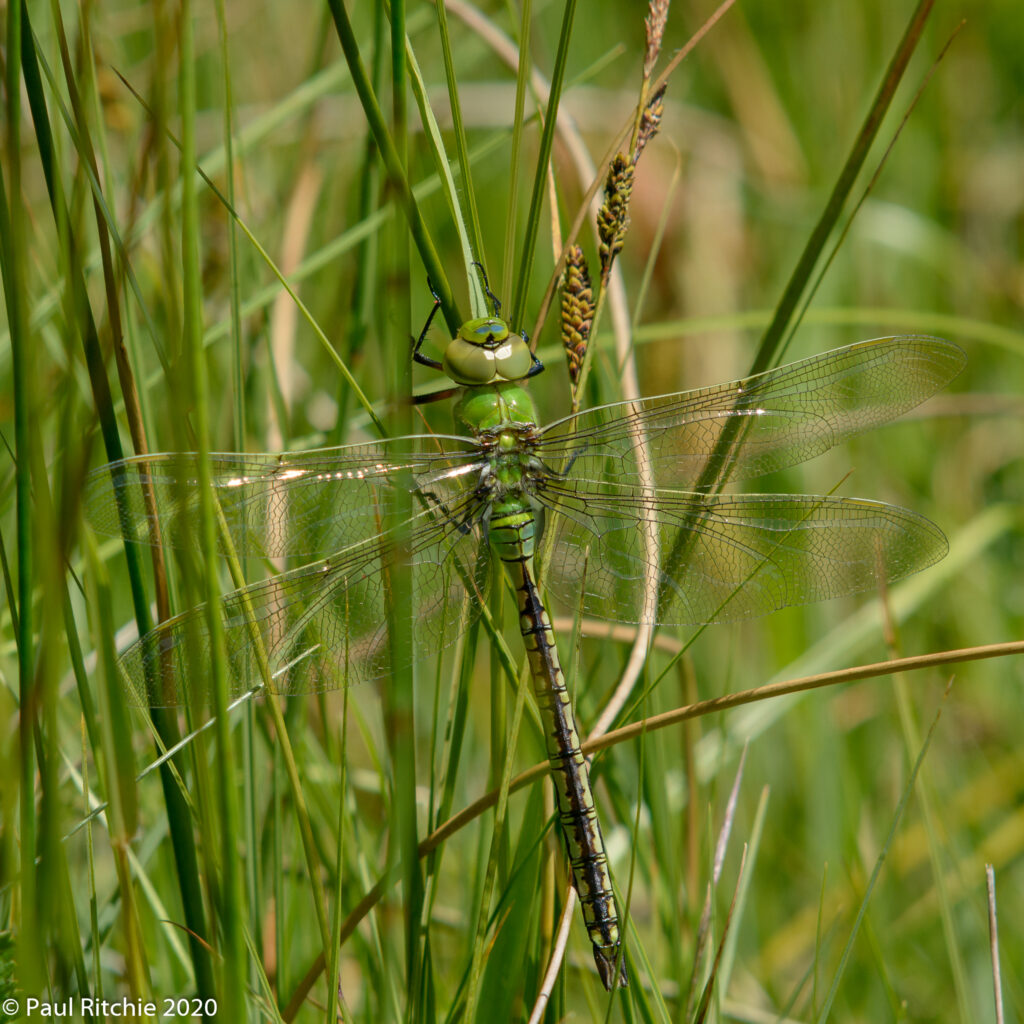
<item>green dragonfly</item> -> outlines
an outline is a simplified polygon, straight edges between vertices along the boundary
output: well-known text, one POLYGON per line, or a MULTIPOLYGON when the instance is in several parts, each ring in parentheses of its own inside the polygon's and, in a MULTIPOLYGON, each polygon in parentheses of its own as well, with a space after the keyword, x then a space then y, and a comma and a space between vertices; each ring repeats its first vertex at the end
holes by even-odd
MULTIPOLYGON (((540 580, 553 604, 583 618, 621 623, 698 624, 735 619, 865 590, 931 565, 947 551, 943 533, 927 519, 892 505, 845 497, 721 492, 722 484, 800 463, 915 406, 951 381, 966 363, 960 348, 923 335, 892 337, 854 344, 731 383, 598 407, 541 427, 523 380, 543 369, 523 334, 514 335, 489 291, 494 314, 465 322, 437 362, 421 351, 436 305, 412 352, 417 362, 442 371, 462 390, 454 411, 457 434, 409 436, 296 453, 211 455, 222 553, 268 560, 295 559, 304 564, 225 595, 219 609, 236 696, 262 685, 287 696, 386 678, 395 670, 387 623, 396 558, 402 558, 415 618, 412 658, 442 650, 467 629, 485 603, 498 562, 516 597, 521 631, 543 725, 562 833, 601 980, 607 989, 626 984, 620 922, 589 778, 540 580)), ((199 550, 192 531, 200 503, 196 453, 166 453, 122 460, 94 472, 86 485, 86 512, 96 529, 146 544, 163 542, 199 550)), ((166 706, 204 699, 206 682, 196 674, 211 654, 206 610, 200 606, 175 616, 132 644, 118 661, 131 700, 142 705, 166 706)))

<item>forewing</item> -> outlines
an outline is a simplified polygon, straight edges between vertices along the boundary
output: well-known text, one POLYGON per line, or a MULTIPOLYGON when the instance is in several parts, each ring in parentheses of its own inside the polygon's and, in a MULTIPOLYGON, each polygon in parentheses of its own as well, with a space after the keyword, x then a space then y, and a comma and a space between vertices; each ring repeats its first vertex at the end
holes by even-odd
POLYGON ((585 616, 613 622, 679 624, 700 624, 753 617, 788 606, 809 603, 876 588, 879 580, 894 581, 933 564, 946 554, 946 540, 935 524, 909 511, 882 503, 851 498, 798 495, 709 495, 656 491, 587 482, 571 489, 555 482, 543 492, 543 502, 558 515, 549 515, 546 528, 553 532, 550 561, 541 568, 548 593, 571 613, 581 608, 585 616))
MULTIPOLYGON (((458 503, 476 484, 477 446, 467 438, 423 436, 279 455, 211 454, 213 492, 218 503, 219 548, 254 557, 316 556, 341 550, 379 533, 403 490, 426 494, 434 505, 458 503)), ((164 542, 181 548, 198 548, 198 533, 194 527, 199 515, 198 456, 194 453, 163 453, 117 461, 88 475, 84 500, 86 517, 97 531, 146 544, 157 544, 157 524, 164 542)))
MULTIPOLYGON (((307 693, 388 677, 399 667, 391 661, 388 629, 389 589, 400 580, 412 587, 413 657, 435 652, 452 643, 475 617, 483 603, 489 577, 489 549, 480 518, 483 510, 479 500, 470 495, 457 504, 420 511, 402 534, 401 557, 392 534, 377 535, 337 555, 229 593, 218 602, 229 665, 231 695, 236 696, 262 684, 283 695, 307 693), (398 559, 408 556, 399 574, 398 559)), ((118 662, 132 702, 150 706, 169 706, 206 700, 212 652, 206 606, 199 606, 167 621, 129 647, 118 662)))
POLYGON ((749 378, 707 388, 604 406, 553 423, 544 430, 536 452, 552 470, 590 479, 608 479, 625 483, 636 481, 642 469, 637 453, 642 450, 658 485, 690 489, 768 473, 823 453, 842 439, 871 428, 909 410, 942 388, 960 372, 966 359, 959 347, 939 339, 922 336, 903 336, 863 342, 783 366, 749 378))

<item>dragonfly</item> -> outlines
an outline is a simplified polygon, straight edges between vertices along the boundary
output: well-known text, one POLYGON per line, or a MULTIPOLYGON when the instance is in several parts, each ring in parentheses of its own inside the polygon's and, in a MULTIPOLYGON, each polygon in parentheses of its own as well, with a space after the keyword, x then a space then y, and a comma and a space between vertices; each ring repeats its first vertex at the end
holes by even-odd
MULTIPOLYGON (((526 381, 544 368, 525 336, 500 318, 500 303, 485 285, 493 313, 464 322, 437 361, 422 351, 439 299, 412 349, 415 361, 445 374, 458 389, 452 433, 396 437, 317 450, 276 454, 212 453, 220 553, 298 566, 227 593, 218 604, 235 697, 259 685, 289 696, 387 678, 397 669, 388 616, 396 561, 402 562, 414 617, 412 660, 445 649, 475 621, 497 579, 512 589, 556 794, 557 816, 600 979, 608 991, 627 984, 621 917, 549 609, 561 606, 586 627, 590 621, 660 625, 724 622, 870 589, 927 567, 942 558, 948 546, 939 528, 911 510, 845 496, 734 493, 723 486, 803 462, 918 405, 952 380, 966 363, 963 351, 943 339, 909 335, 860 342, 726 384, 595 407, 541 427, 526 381)), ((194 528, 200 503, 198 456, 188 451, 129 458, 94 471, 86 483, 85 507, 95 529, 143 544, 164 543, 199 551, 194 528)), ((172 706, 206 698, 204 666, 212 655, 207 609, 200 605, 163 622, 120 654, 118 665, 130 700, 144 706, 172 706)))

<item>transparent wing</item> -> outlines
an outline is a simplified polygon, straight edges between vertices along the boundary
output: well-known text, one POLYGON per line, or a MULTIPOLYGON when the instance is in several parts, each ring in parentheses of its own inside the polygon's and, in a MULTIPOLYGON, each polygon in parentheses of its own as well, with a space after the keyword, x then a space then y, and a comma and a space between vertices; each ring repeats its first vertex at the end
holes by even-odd
MULTIPOLYGON (((484 601, 489 573, 489 547, 480 518, 484 507, 471 495, 455 505, 433 507, 418 513, 402 532, 402 555, 398 555, 395 535, 376 535, 334 556, 229 593, 218 604, 229 663, 230 691, 233 697, 268 681, 272 691, 287 695, 313 692, 383 678, 397 670, 390 657, 387 599, 392 583, 403 579, 410 587, 415 628, 413 658, 451 645, 475 617, 484 601), (396 576, 399 560, 404 558, 402 573, 396 576)), ((147 706, 171 706, 206 699, 211 659, 207 606, 199 606, 168 620, 129 647, 118 661, 127 690, 133 702, 147 706)))
MULTIPOLYGON (((459 437, 422 436, 279 455, 212 453, 213 486, 223 523, 235 552, 253 557, 316 556, 337 551, 379 533, 400 491, 424 494, 436 505, 453 504, 476 485, 479 450, 472 440, 459 437)), ((198 466, 196 453, 162 453, 119 461, 92 472, 86 480, 84 500, 86 516, 97 531, 148 544, 155 543, 154 520, 144 497, 144 487, 150 491, 165 544, 198 548, 198 466)), ((222 551, 229 545, 218 532, 222 551)))
POLYGON ((548 594, 573 612, 581 607, 585 615, 604 620, 633 623, 698 624, 753 617, 788 606, 819 601, 874 588, 880 579, 895 581, 942 559, 948 547, 941 531, 927 519, 893 505, 851 498, 798 495, 710 495, 657 491, 593 482, 568 486, 552 481, 539 496, 551 513, 544 528, 555 532, 543 578, 548 594))
POLYGON ((696 390, 599 407, 555 422, 544 429, 536 453, 554 470, 587 478, 631 482, 638 478, 637 450, 642 444, 659 485, 689 489, 762 474, 818 456, 848 436, 871 428, 905 412, 942 388, 960 372, 966 359, 959 347, 939 339, 921 336, 902 336, 862 342, 774 369, 746 379, 696 390))

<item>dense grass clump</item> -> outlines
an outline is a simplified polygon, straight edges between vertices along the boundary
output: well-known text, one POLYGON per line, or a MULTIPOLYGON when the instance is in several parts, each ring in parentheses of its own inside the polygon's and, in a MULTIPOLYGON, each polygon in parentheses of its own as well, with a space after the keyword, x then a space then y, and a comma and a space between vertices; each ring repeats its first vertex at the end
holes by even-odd
POLYGON ((1024 1020, 1024 191, 1017 6, 1005 2, 924 13, 879 2, 738 5, 714 14, 620 0, 586 4, 7 6, 0 265, 4 300, 0 424, 9 453, 0 479, 0 1021, 29 999, 195 1000, 195 1014, 223 1019, 1024 1020), (750 490, 886 500, 929 517, 950 540, 941 564, 876 592, 701 631, 591 621, 582 602, 554 622, 583 735, 604 736, 591 770, 620 901, 631 985, 610 997, 599 985, 576 912, 558 933, 570 890, 508 588, 494 586, 483 614, 457 636, 452 614, 417 620, 399 566, 389 567, 388 656, 402 659, 438 620, 453 634, 379 685, 342 687, 344 668, 305 696, 231 699, 244 689, 228 642, 183 646, 184 673, 201 699, 135 708, 116 655, 154 623, 310 560, 231 546, 211 500, 209 452, 290 453, 391 435, 452 431, 449 403, 408 400, 447 385, 409 358, 435 293, 441 302, 423 348, 431 358, 464 320, 492 312, 475 260, 548 369, 530 382, 543 422, 603 403, 711 385, 855 341, 920 333, 960 344, 969 364, 952 386, 902 420, 857 437, 808 464, 743 483, 750 490), (186 494, 163 499, 184 514, 166 547, 107 533, 88 506, 89 470, 145 452, 199 452, 186 494), (992 865, 1002 987, 995 978, 985 866, 992 865))

